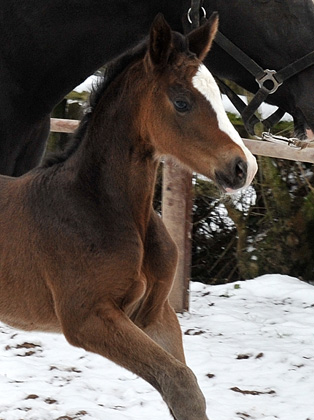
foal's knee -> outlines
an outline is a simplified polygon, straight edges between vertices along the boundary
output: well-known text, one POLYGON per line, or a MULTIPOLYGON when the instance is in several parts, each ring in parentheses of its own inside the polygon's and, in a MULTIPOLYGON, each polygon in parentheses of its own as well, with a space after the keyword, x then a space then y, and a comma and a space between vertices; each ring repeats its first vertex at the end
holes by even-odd
POLYGON ((67 340, 70 344, 76 347, 86 348, 86 342, 90 341, 95 334, 98 328, 97 326, 98 322, 96 312, 92 309, 84 308, 84 304, 73 304, 74 302, 69 301, 65 306, 58 311, 58 317, 62 328, 62 332, 67 340), (88 338, 86 339, 87 334, 88 338))

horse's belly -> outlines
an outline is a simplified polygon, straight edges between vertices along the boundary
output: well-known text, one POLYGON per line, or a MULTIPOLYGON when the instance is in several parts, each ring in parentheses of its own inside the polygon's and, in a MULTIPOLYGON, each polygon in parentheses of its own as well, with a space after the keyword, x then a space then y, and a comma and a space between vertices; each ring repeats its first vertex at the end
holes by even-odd
POLYGON ((28 330, 60 331, 54 308, 52 295, 43 278, 43 267, 40 262, 42 258, 39 254, 40 248, 36 249, 35 242, 36 231, 25 214, 25 201, 22 194, 19 194, 19 186, 22 182, 18 178, 0 177, 0 298, 0 321, 17 328, 28 330))
POLYGON ((0 300, 0 321, 5 323, 13 327, 25 330, 35 330, 57 332, 61 331, 60 325, 51 302, 51 296, 49 295, 49 291, 44 290, 43 287, 39 287, 34 291, 32 287, 28 288, 22 279, 13 285, 12 283, 2 279, 0 274, 0 285, 1 289, 0 300))
POLYGON ((56 317, 54 322, 43 322, 46 321, 41 319, 39 323, 38 320, 27 319, 23 317, 19 317, 18 315, 13 317, 7 314, 2 314, 0 311, 0 321, 9 326, 18 329, 26 331, 36 331, 47 332, 62 333, 60 325, 56 317))
POLYGON ((12 252, 8 254, 0 247, 0 321, 14 327, 26 330, 60 331, 59 323, 54 310, 54 305, 52 295, 36 265, 27 259, 27 255, 20 256, 19 253, 14 253, 12 259, 12 252))

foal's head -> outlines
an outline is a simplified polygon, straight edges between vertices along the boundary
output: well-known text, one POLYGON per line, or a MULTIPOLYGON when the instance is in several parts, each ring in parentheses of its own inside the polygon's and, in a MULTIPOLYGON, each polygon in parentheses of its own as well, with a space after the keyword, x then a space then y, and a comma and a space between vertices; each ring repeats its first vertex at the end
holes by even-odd
POLYGON ((230 122, 224 110, 218 87, 212 75, 202 63, 211 46, 212 41, 217 30, 218 20, 217 14, 213 14, 206 24, 190 33, 187 37, 172 31, 161 15, 156 17, 151 29, 148 49, 144 60, 147 74, 149 78, 149 91, 144 102, 142 112, 146 117, 142 119, 146 131, 157 153, 171 155, 193 170, 213 179, 225 191, 230 192, 248 186, 251 182, 257 170, 256 160, 243 143, 239 135, 230 122))

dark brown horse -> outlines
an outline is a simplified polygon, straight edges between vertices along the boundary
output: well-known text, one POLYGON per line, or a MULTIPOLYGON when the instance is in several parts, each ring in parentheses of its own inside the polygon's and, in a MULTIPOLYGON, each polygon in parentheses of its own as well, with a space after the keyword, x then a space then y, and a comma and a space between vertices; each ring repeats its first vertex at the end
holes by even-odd
POLYGON ((184 164, 216 181, 224 191, 232 191, 247 186, 257 170, 255 159, 245 147, 224 113, 217 86, 213 78, 202 62, 210 47, 217 28, 217 19, 215 15, 203 26, 185 37, 173 31, 159 14, 152 25, 149 41, 126 53, 108 65, 107 76, 92 98, 91 109, 84 118, 69 152, 18 178, 0 177, 0 320, 21 329, 62 332, 71 344, 102 355, 142 377, 160 392, 176 420, 206 420, 205 402, 194 375, 185 364, 180 328, 175 314, 167 302, 176 266, 176 249, 161 220, 151 209, 158 155, 170 154, 184 164))
MULTIPOLYGON (((186 15, 193 0, 0 0, 0 174, 17 176, 22 175, 40 163, 45 147, 49 128, 51 111, 66 94, 105 63, 135 44, 147 33, 153 18, 158 12, 162 12, 175 30, 183 32, 183 27, 191 28, 186 15)), ((280 70, 314 50, 314 4, 312 0, 200 0, 208 17, 214 11, 219 11, 221 32, 264 69, 280 70)), ((298 136, 308 127, 314 131, 314 106, 313 95, 314 65, 286 80, 275 93, 268 96, 268 100, 293 116, 298 136)), ((215 43, 204 63, 217 77, 231 79, 253 93, 259 88, 254 76, 215 43)))

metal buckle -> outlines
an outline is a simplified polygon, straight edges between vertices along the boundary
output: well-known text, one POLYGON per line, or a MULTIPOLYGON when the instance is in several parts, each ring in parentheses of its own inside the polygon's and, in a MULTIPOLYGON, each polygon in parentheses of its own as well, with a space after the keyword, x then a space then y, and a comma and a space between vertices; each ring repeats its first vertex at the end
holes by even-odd
MULTIPOLYGON (((191 8, 189 8, 187 14, 187 18, 189 23, 191 24, 193 23, 190 16, 191 10, 191 8)), ((207 16, 206 11, 204 7, 201 7, 201 9, 203 13, 203 18, 206 18, 207 16)))
POLYGON ((277 72, 275 70, 271 70, 268 69, 264 70, 264 74, 260 77, 255 79, 257 83, 258 83, 260 88, 263 88, 267 90, 269 94, 276 92, 276 91, 282 84, 282 82, 278 82, 275 76, 277 72), (273 84, 273 86, 270 90, 266 85, 265 87, 265 83, 268 81, 271 81, 273 84))
POLYGON ((282 136, 276 135, 274 135, 269 132, 263 132, 262 135, 262 139, 266 141, 278 144, 280 144, 288 146, 292 148, 300 150, 308 146, 308 142, 304 141, 304 142, 296 138, 287 138, 282 136))

